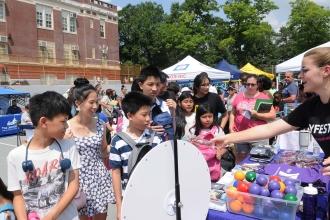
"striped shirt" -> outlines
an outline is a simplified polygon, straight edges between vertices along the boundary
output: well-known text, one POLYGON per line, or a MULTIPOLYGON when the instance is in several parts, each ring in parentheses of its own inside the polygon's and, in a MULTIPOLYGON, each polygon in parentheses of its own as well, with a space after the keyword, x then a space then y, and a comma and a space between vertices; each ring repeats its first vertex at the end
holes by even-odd
MULTIPOLYGON (((122 169, 121 181, 122 183, 122 190, 124 190, 128 181, 128 159, 131 153, 132 149, 133 148, 118 136, 116 134, 111 141, 110 160, 110 165, 112 169, 122 169)), ((145 143, 149 142, 150 144, 152 136, 154 136, 152 140, 152 147, 154 147, 160 143, 161 143, 161 138, 156 135, 152 134, 149 129, 145 129, 145 130, 141 136, 137 139, 132 139, 137 143, 145 143)), ((125 133, 129 135, 127 132, 125 133)))

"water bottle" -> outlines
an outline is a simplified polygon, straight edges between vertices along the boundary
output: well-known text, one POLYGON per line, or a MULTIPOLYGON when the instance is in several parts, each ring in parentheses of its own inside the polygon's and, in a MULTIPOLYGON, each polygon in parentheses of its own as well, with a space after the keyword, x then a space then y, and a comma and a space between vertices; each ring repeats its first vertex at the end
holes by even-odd
POLYGON ((313 187, 313 185, 311 182, 308 186, 304 187, 303 202, 303 207, 302 220, 316 220, 317 201, 317 196, 318 192, 317 188, 313 187))
POLYGON ((287 116, 288 114, 288 106, 285 102, 283 110, 284 116, 287 116))

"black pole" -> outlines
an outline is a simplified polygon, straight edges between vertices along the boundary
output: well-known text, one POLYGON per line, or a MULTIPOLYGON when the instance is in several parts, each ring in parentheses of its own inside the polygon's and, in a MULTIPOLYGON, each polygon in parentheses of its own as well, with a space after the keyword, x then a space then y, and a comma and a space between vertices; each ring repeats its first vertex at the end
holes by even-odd
POLYGON ((174 161, 175 181, 175 194, 176 200, 175 198, 176 216, 176 220, 181 220, 181 206, 182 206, 180 198, 180 187, 179 178, 178 159, 178 149, 177 145, 176 128, 176 123, 175 116, 176 118, 175 110, 173 111, 171 111, 173 119, 174 141, 173 139, 173 143, 174 161))
POLYGON ((179 175, 178 164, 178 154, 177 143, 177 139, 175 136, 173 141, 174 145, 174 160, 175 178, 175 185, 176 209, 176 220, 181 220, 181 208, 180 191, 179 175))

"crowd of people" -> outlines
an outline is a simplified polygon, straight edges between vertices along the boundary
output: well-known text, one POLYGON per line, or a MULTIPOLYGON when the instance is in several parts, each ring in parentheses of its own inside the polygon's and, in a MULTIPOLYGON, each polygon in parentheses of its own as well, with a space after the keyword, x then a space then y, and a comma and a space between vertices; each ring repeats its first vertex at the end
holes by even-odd
MULTIPOLYGON (((200 73, 194 79, 192 88, 181 88, 176 82, 167 82, 167 75, 155 66, 145 67, 134 81, 129 93, 124 85, 119 96, 112 88, 104 91, 100 85, 93 86, 86 78, 77 78, 65 97, 55 92, 47 92, 31 97, 28 108, 29 117, 35 128, 33 136, 27 143, 11 151, 8 156, 8 191, 13 192, 13 197, 6 197, 6 202, 0 201, 0 206, 13 199, 15 213, 18 219, 24 219, 28 216, 43 219, 106 219, 109 202, 116 204, 117 219, 121 219, 121 203, 131 171, 130 157, 135 144, 148 145, 151 149, 166 140, 179 139, 189 141, 198 148, 203 155, 208 165, 212 182, 217 182, 229 167, 222 167, 222 159, 228 152, 228 147, 234 148, 237 163, 244 158, 255 145, 269 145, 269 138, 290 130, 309 127, 325 153, 326 159, 324 163, 330 164, 329 151, 326 146, 329 142, 329 122, 330 86, 330 48, 314 49, 305 54, 300 75, 304 89, 299 91, 292 72, 285 73, 285 84, 277 91, 273 82, 266 77, 249 74, 243 77, 240 85, 236 82, 229 82, 226 90, 220 92, 211 85, 212 81, 206 73, 200 73), (258 99, 271 99, 273 103, 268 112, 260 112, 254 108, 258 99), (281 113, 289 102, 291 108, 299 106, 284 118, 281 113), (83 194, 86 200, 80 208, 74 207, 72 201, 82 200, 83 194), (299 100, 302 92, 314 93, 312 97, 299 100), (316 128, 317 124, 324 127, 322 131, 316 128)), ((330 168, 325 168, 325 174, 329 175, 330 168)))

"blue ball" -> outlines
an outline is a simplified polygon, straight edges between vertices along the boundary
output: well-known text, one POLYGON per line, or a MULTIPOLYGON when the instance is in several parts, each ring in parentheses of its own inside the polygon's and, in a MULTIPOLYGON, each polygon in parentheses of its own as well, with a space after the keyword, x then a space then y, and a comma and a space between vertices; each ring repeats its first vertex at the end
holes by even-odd
POLYGON ((273 180, 269 182, 268 187, 269 191, 278 190, 280 189, 280 185, 279 182, 275 181, 274 182, 273 180))
POLYGON ((258 195, 260 194, 261 190, 259 185, 255 183, 252 183, 249 188, 249 193, 253 194, 258 195))
POLYGON ((258 175, 257 179, 256 180, 257 183, 261 186, 266 186, 268 182, 268 178, 264 175, 258 175))
POLYGON ((262 187, 261 186, 260 195, 268 197, 270 194, 269 190, 266 188, 262 187))
POLYGON ((255 216, 260 217, 258 218, 263 217, 264 213, 264 207, 262 206, 255 206, 255 208, 254 212, 255 216))
POLYGON ((274 209, 270 210, 268 213, 267 211, 267 216, 269 216, 271 218, 277 218, 279 214, 278 210, 277 209, 274 209))
POLYGON ((287 185, 285 189, 285 193, 287 194, 291 193, 289 194, 293 194, 296 195, 297 194, 297 190, 295 186, 293 185, 287 185))
POLYGON ((282 199, 284 195, 283 193, 278 190, 273 190, 271 193, 271 197, 274 198, 282 199))
POLYGON ((281 210, 279 214, 279 219, 284 220, 291 220, 292 218, 291 219, 292 215, 291 217, 292 213, 289 211, 285 210, 281 210))
POLYGON ((238 183, 237 179, 235 182, 234 180, 233 186, 237 188, 238 184, 238 183))
POLYGON ((284 180, 285 185, 287 186, 292 185, 294 186, 296 183, 295 181, 290 179, 285 179, 287 180, 284 180))

